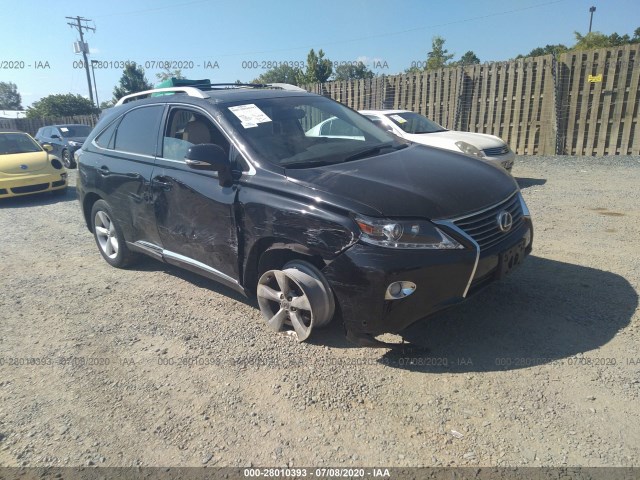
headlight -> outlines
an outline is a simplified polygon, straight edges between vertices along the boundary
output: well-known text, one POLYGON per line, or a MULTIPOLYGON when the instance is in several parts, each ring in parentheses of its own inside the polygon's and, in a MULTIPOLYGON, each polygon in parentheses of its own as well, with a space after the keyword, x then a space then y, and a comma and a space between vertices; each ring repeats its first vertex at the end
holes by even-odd
POLYGON ((476 156, 480 158, 484 158, 484 153, 480 150, 474 146, 463 141, 459 141, 454 144, 463 152, 463 153, 476 156))
POLYGON ((394 220, 357 216, 356 220, 361 232, 360 240, 373 245, 391 248, 418 249, 460 249, 464 247, 430 222, 422 220, 394 220))
POLYGON ((70 146, 77 147, 82 146, 82 144, 83 143, 74 141, 70 141, 68 142, 70 146))

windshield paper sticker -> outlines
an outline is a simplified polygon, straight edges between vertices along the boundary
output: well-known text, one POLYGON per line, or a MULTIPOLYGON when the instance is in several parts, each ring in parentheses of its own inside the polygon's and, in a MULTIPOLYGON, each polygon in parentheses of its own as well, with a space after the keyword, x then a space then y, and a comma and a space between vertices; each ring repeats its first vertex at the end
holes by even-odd
POLYGON ((390 119, 391 118, 399 123, 405 123, 408 121, 399 115, 395 114, 394 115, 390 115, 390 119))
POLYGON ((252 128, 258 126, 259 123, 269 122, 272 120, 254 104, 247 104, 233 107, 228 107, 231 112, 241 121, 244 128, 252 128))
POLYGON ((60 130, 63 132, 68 132, 68 128, 64 127, 60 127, 60 130))

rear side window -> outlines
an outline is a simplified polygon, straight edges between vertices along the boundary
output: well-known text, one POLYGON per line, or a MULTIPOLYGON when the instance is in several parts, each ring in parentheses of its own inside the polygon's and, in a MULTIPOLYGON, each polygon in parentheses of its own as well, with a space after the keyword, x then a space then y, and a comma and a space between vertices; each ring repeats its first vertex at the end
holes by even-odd
POLYGON ((158 131, 164 107, 161 105, 156 105, 145 107, 137 108, 126 113, 117 128, 114 146, 115 150, 151 156, 155 156, 158 136, 158 131))

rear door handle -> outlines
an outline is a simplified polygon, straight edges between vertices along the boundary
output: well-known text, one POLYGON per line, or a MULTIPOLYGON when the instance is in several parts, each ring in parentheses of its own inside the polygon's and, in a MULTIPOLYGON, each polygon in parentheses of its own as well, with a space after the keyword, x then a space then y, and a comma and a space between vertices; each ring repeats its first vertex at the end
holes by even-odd
POLYGON ((170 182, 158 180, 158 176, 157 178, 152 179, 151 184, 152 188, 162 189, 163 190, 167 191, 171 190, 172 186, 172 183, 170 182))
POLYGON ((98 171, 102 176, 108 176, 110 173, 110 171, 107 166, 103 166, 99 168, 98 171))

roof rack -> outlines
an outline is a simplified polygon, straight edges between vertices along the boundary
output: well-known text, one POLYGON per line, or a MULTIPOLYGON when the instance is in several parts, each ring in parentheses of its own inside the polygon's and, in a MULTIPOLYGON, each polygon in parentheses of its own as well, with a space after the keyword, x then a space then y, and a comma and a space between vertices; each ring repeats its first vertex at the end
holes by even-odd
POLYGON ((302 88, 291 84, 283 83, 270 83, 272 84, 268 84, 265 86, 279 88, 284 90, 293 91, 307 92, 308 91, 302 88))
POLYGON ((218 83, 214 84, 210 84, 211 90, 215 90, 216 87, 233 88, 276 88, 289 91, 297 91, 306 92, 306 90, 291 84, 283 83, 272 83, 268 84, 250 83, 218 83))
POLYGON ((214 84, 207 84, 206 87, 201 89, 194 86, 184 87, 176 87, 158 88, 135 93, 127 95, 119 99, 115 106, 119 106, 136 99, 140 97, 144 97, 159 93, 186 93, 188 96, 205 99, 210 97, 203 91, 207 90, 243 88, 275 88, 290 91, 308 92, 306 90, 291 84, 283 83, 259 84, 229 83, 218 83, 214 84))
POLYGON ((139 97, 149 96, 156 93, 173 92, 178 92, 185 93, 189 96, 194 97, 205 99, 210 97, 199 89, 194 87, 170 87, 168 88, 160 88, 148 90, 127 95, 119 99, 115 106, 119 106, 124 104, 139 97))

